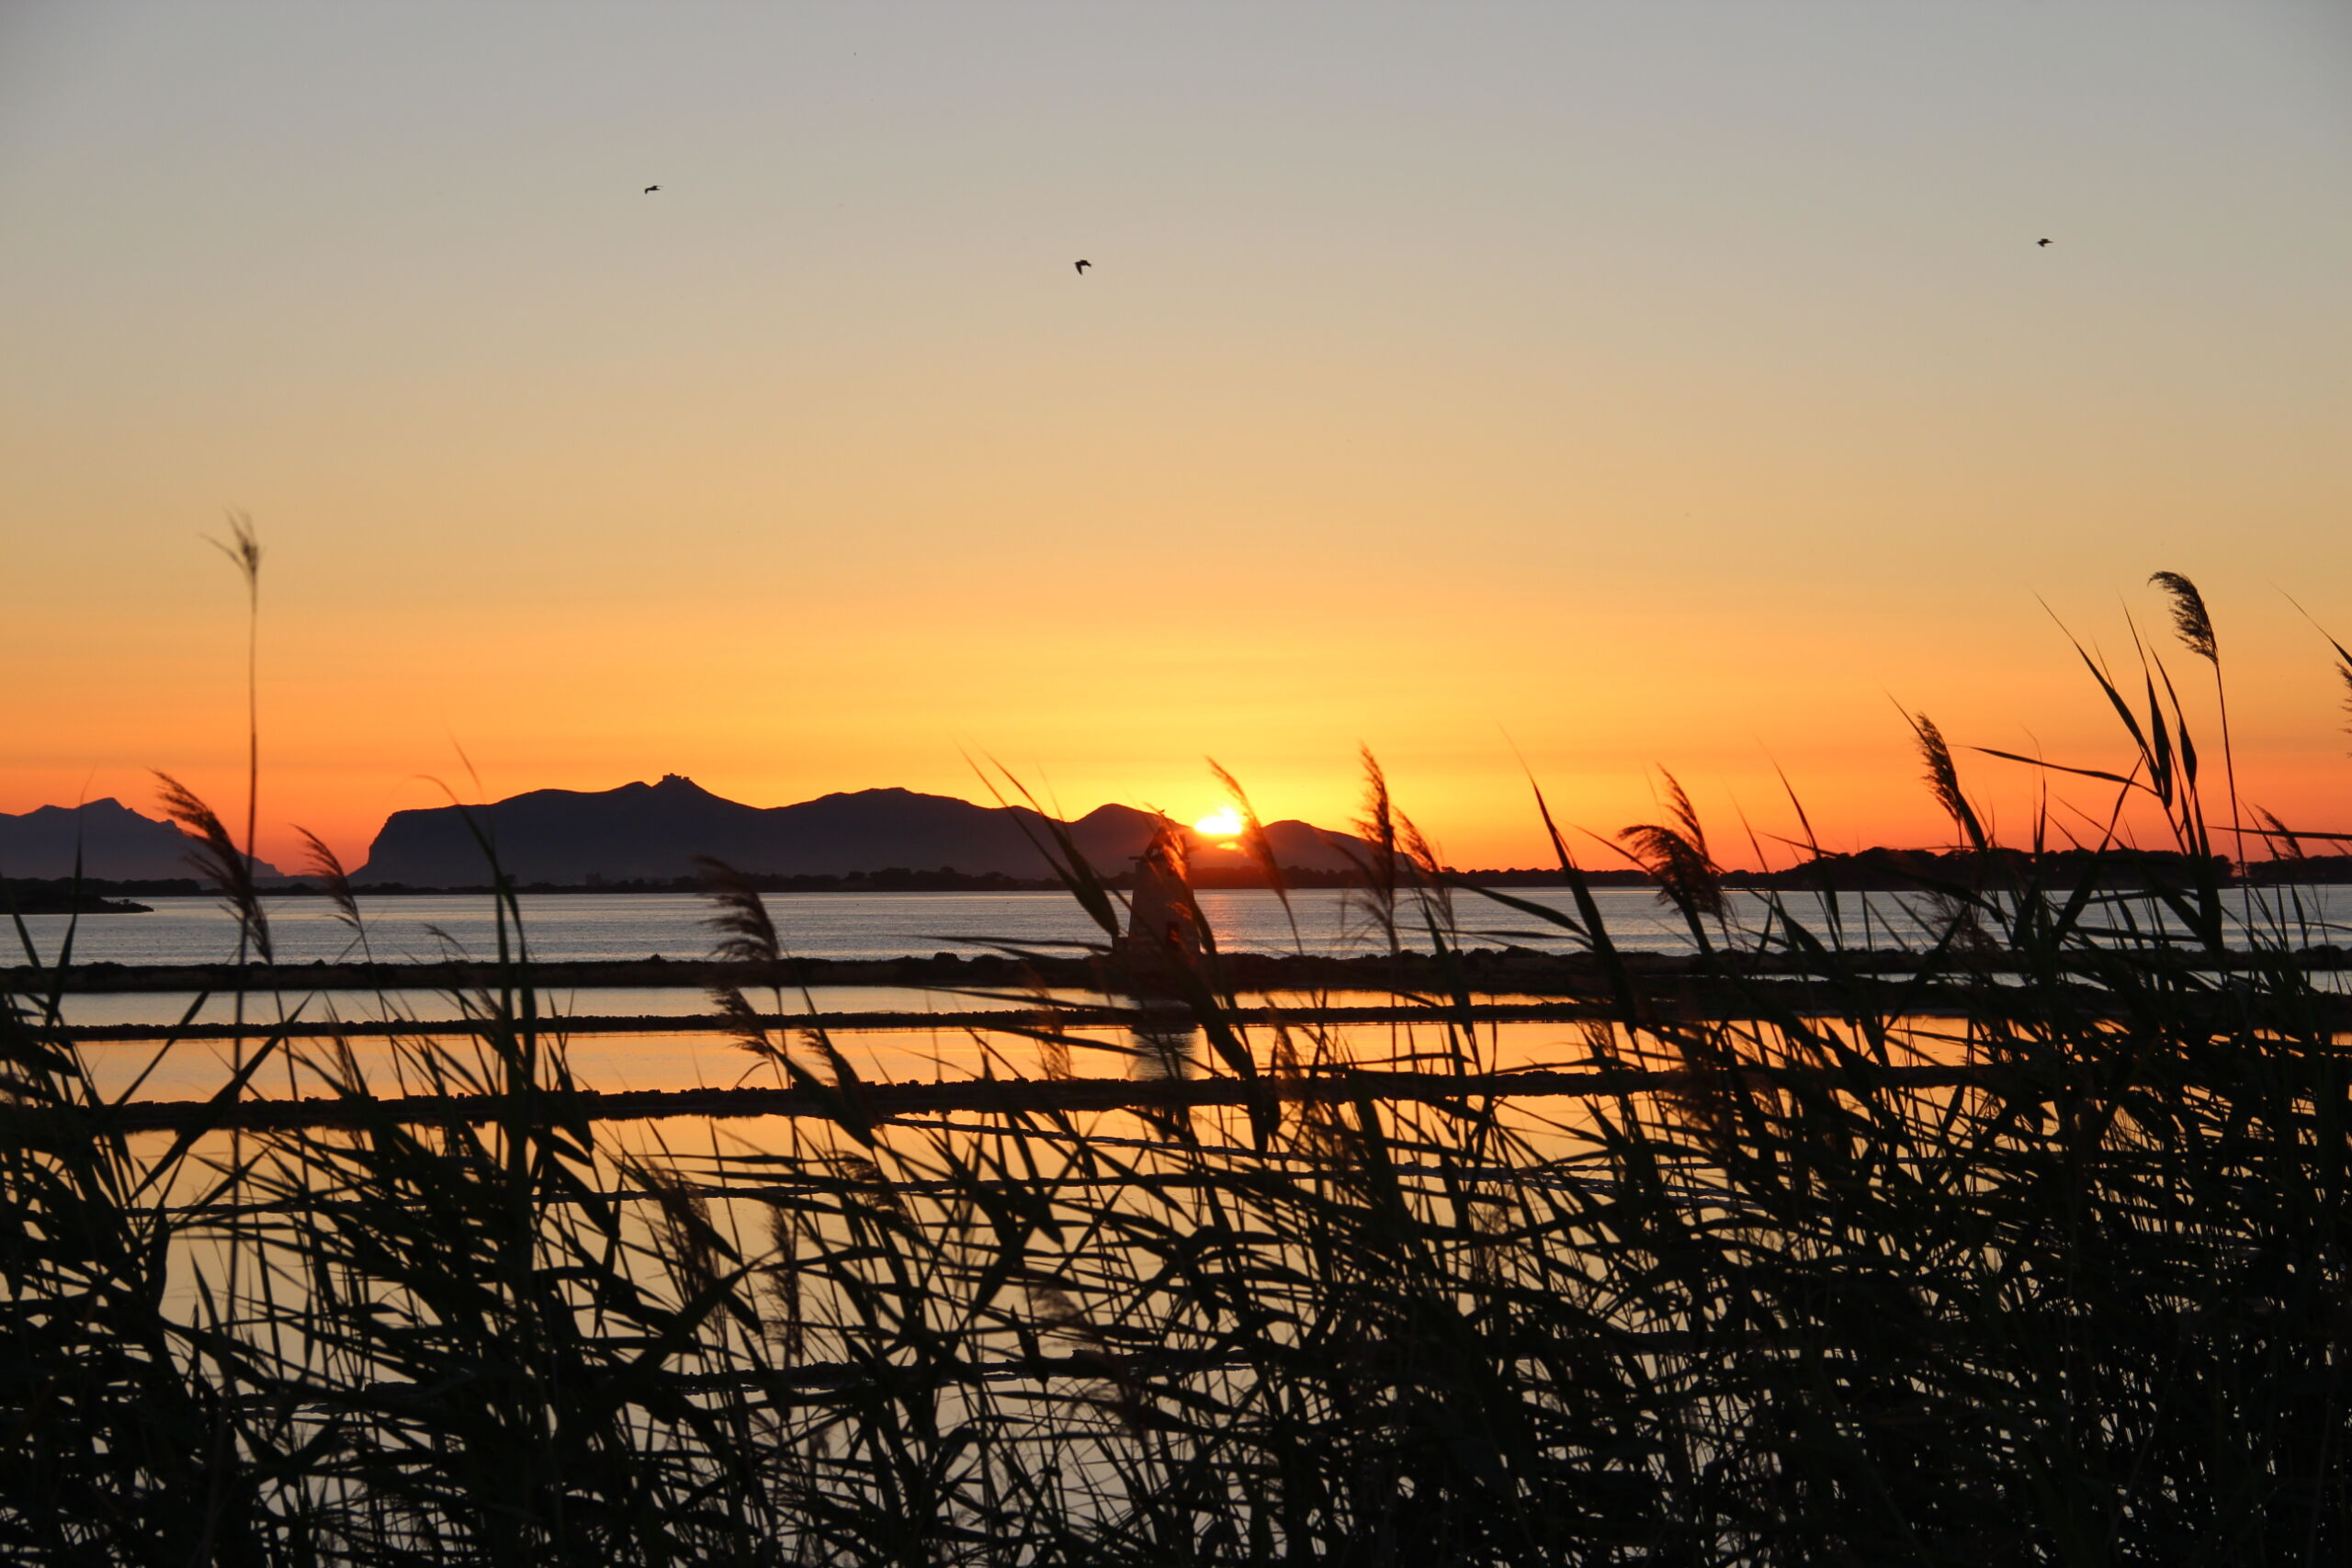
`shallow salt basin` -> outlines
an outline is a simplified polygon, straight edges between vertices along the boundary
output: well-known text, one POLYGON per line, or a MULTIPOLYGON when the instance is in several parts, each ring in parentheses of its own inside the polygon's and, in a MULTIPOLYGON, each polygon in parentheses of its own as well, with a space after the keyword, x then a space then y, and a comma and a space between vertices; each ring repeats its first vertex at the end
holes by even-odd
MULTIPOLYGON (((800 989, 748 991, 745 998, 768 1020, 854 1015, 966 1015, 1034 1010, 1041 999, 1081 1009, 1127 1005, 1124 999, 1077 987, 1052 987, 1037 993, 980 987, 970 990, 907 986, 824 986, 800 989)), ((458 999, 447 991, 390 990, 377 993, 331 992, 247 995, 242 1019, 247 1033, 266 1033, 284 1021, 290 1035, 324 1038, 341 1024, 417 1023, 424 1032, 461 1032, 465 1014, 458 999)), ((191 1036, 211 1035, 234 1026, 239 1015, 235 997, 185 992, 76 992, 60 998, 59 1021, 74 1029, 120 1026, 166 1029, 185 1024, 191 1036)), ((560 1032, 568 1020, 717 1020, 711 992, 703 987, 548 987, 537 993, 537 1014, 560 1032)), ((1392 1008, 1407 1004, 1391 991, 1239 992, 1238 1001, 1246 1011, 1272 1005, 1289 1012, 1332 1008, 1392 1008)), ((1496 990, 1475 993, 1479 1000, 1559 1002, 1560 997, 1496 990)))
MULTIPOLYGON (((399 1019, 452 1021, 462 1016, 458 1001, 446 990, 393 987, 380 992, 334 991, 247 995, 243 1011, 247 1023, 277 1021, 281 1002, 288 1015, 310 1023, 399 1019)), ((706 1016, 713 1011, 710 991, 703 987, 548 987, 537 991, 541 1013, 554 1018, 706 1016)), ((903 986, 831 987, 812 989, 819 1010, 826 1013, 1010 1010, 1034 1004, 1024 999, 903 986)), ((61 998, 60 1021, 72 1027, 124 1024, 167 1026, 179 1022, 198 998, 195 992, 74 992, 61 998)), ((237 998, 215 993, 192 1014, 192 1026, 229 1024, 236 1016, 237 998)), ((1094 998, 1076 990, 1056 990, 1049 995, 1078 1003, 1094 998)), ((790 1011, 807 1010, 799 992, 786 991, 784 1001, 790 1011)), ((774 996, 763 992, 751 997, 755 1006, 773 1011, 774 996)))
MULTIPOLYGON (((582 1034, 563 1043, 563 1055, 581 1087, 603 1092, 786 1087, 782 1071, 718 1032, 582 1034)), ((942 1028, 833 1031, 831 1040, 863 1077, 882 1083, 1049 1077, 1050 1046, 1008 1032, 942 1028)), ((204 1039, 161 1048, 153 1042, 85 1042, 80 1048, 100 1093, 112 1099, 145 1075, 136 1093, 141 1100, 180 1100, 206 1098, 226 1084, 237 1060, 232 1042, 204 1039)), ((1478 1071, 1506 1072, 1578 1067, 1589 1064, 1592 1048, 1583 1024, 1555 1021, 1480 1023, 1473 1055, 1478 1071)), ((1179 1031, 1169 1046, 1142 1042, 1117 1026, 1071 1028, 1069 1072, 1080 1077, 1117 1078, 1165 1076, 1153 1057, 1170 1048, 1187 1063, 1186 1073, 1204 1072, 1208 1053, 1197 1031, 1179 1031)), ((1382 1070, 1440 1070, 1449 1066, 1447 1032, 1427 1022, 1329 1025, 1319 1034, 1357 1066, 1382 1070)), ((329 1060, 322 1044, 299 1041, 274 1055, 248 1087, 255 1098, 279 1100, 327 1094, 327 1079, 314 1064, 329 1060)), ((400 1045, 382 1038, 355 1038, 348 1049, 375 1091, 382 1096, 430 1091, 400 1045)), ((1951 1020, 1921 1019, 1905 1025, 1904 1034, 1921 1061, 1962 1059, 1963 1027, 1951 1020)), ((450 1057, 489 1078, 487 1058, 470 1039, 443 1036, 435 1041, 450 1057)), ((1272 1030, 1252 1026, 1243 1035, 1261 1066, 1271 1065, 1276 1048, 1272 1030)))
MULTIPOLYGON (((785 1087, 780 1070, 718 1033, 582 1034, 563 1048, 577 1083, 605 1092, 785 1087)), ((1021 1036, 944 1028, 936 1030, 851 1031, 833 1033, 833 1042, 863 1077, 883 1082, 1045 1076, 1039 1043, 1021 1036)), ((99 1092, 112 1099, 153 1064, 137 1096, 146 1100, 196 1100, 218 1091, 234 1069, 231 1043, 218 1040, 182 1043, 162 1053, 153 1043, 86 1043, 81 1047, 99 1092)), ((1562 1066, 1584 1054, 1573 1024, 1504 1024, 1494 1028, 1498 1066, 1562 1066)), ((253 1096, 275 1100, 328 1093, 324 1077, 304 1063, 315 1051, 306 1046, 279 1055, 252 1080, 253 1096)), ((1072 1070, 1081 1077, 1126 1077, 1136 1055, 1115 1028, 1069 1031, 1073 1039, 1096 1044, 1073 1051, 1072 1070)), ((424 1092, 425 1085, 402 1068, 400 1052, 387 1040, 353 1040, 350 1050, 378 1093, 424 1092)), ((1385 1062, 1414 1054, 1401 1026, 1353 1026, 1342 1032, 1362 1060, 1385 1062)), ((477 1059, 469 1041, 443 1041, 463 1063, 477 1059)), ((1436 1037, 1425 1030, 1425 1049, 1437 1050, 1436 1037)))

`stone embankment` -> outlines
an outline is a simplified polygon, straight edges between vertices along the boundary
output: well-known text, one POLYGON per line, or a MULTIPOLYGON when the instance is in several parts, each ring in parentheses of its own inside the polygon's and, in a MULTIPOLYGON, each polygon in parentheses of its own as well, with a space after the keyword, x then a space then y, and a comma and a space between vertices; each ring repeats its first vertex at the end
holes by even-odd
MULTIPOLYGON (((1419 953, 1354 956, 1224 954, 1216 961, 1219 980, 1229 988, 1250 991, 1403 989, 1443 991, 1461 979, 1483 993, 1587 997, 1606 981, 1602 966, 1589 954, 1555 954, 1521 948, 1472 948, 1445 962, 1419 953)), ((6 971, 5 986, 18 996, 42 994, 56 986, 74 993, 108 992, 467 990, 498 983, 496 965, 470 963, 218 964, 138 965, 102 962, 71 965, 62 976, 20 964, 6 971)), ((797 987, 899 986, 948 988, 1100 987, 1110 981, 1099 958, 1027 954, 967 956, 944 953, 884 959, 807 959, 789 963, 785 982, 797 987)), ((653 957, 642 960, 532 962, 528 977, 540 987, 765 987, 773 972, 754 964, 653 957)), ((1625 969, 1637 977, 1667 983, 1731 976, 1820 977, 1824 962, 1720 951, 1711 956, 1623 953, 1625 969)), ((1832 961, 1841 976, 1904 976, 1918 971, 1922 954, 1892 950, 1842 953, 1832 961)), ((2277 955, 2211 954, 2183 947, 2163 953, 2164 964, 2188 972, 2266 967, 2279 962, 2277 955)), ((2324 944, 2299 951, 2291 961, 2308 971, 2352 969, 2352 950, 2324 944)), ((1962 966, 1947 955, 1940 967, 1996 975, 2014 970, 1998 959, 1962 966)), ((2156 950, 2135 950, 2131 962, 2155 963, 2156 950)))

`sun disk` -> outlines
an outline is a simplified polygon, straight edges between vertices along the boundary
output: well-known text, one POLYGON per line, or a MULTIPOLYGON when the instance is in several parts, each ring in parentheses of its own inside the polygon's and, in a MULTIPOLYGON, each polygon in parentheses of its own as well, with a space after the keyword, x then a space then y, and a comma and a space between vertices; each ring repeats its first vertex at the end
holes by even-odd
POLYGON ((1206 837, 1227 839, 1237 837, 1244 830, 1245 823, 1239 813, 1232 806, 1227 806, 1213 813, 1196 820, 1193 825, 1195 831, 1206 837))

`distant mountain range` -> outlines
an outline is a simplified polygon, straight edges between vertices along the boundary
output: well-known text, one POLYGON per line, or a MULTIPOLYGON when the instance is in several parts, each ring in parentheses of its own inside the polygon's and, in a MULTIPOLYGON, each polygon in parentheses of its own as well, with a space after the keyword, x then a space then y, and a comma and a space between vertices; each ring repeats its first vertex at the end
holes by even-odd
MULTIPOLYGON (((888 788, 834 794, 787 807, 763 808, 724 799, 675 774, 601 792, 535 791, 483 806, 401 811, 389 818, 353 881, 360 885, 428 886, 474 886, 488 880, 486 859, 465 818, 469 811, 515 882, 559 885, 673 879, 692 874, 694 856, 711 855, 748 873, 769 875, 855 875, 894 868, 1029 878, 1050 876, 1050 868, 1032 840, 1050 842, 1045 817, 1025 807, 989 807, 954 797, 888 788)), ((1148 845, 1156 818, 1132 807, 1107 804, 1067 824, 1080 852, 1104 873, 1125 871, 1148 845)), ((1357 842, 1294 820, 1267 824, 1268 840, 1281 864, 1309 870, 1342 870, 1349 862, 1339 845, 1357 842)), ((1204 868, 1245 865, 1242 852, 1195 838, 1195 863, 1204 868)))
MULTIPOLYGON (((1025 807, 988 807, 957 798, 889 788, 835 794, 785 807, 761 808, 725 799, 676 774, 602 792, 534 791, 486 805, 398 811, 379 829, 354 882, 365 886, 468 886, 489 881, 488 864, 465 814, 492 839, 505 872, 519 883, 566 886, 692 877, 695 856, 710 855, 756 875, 856 876, 890 870, 1046 879, 1052 872, 1035 842, 1051 842, 1047 818, 1025 807)), ((74 876, 77 846, 85 880, 140 884, 196 876, 188 857, 196 841, 175 826, 106 798, 76 807, 45 807, 19 815, 0 814, 0 877, 60 881, 74 876)), ((1156 818, 1132 807, 1108 804, 1066 825, 1080 852, 1102 873, 1125 872, 1149 841, 1156 818)), ((1341 847, 1359 841, 1294 820, 1267 824, 1268 840, 1282 865, 1335 873, 1349 864, 1341 847)), ((1194 836, 1194 863, 1204 870, 1241 870, 1250 863, 1241 851, 1194 836)), ((256 877, 265 884, 288 880, 274 865, 256 861, 256 877)))
MULTIPOLYGON (((0 874, 11 878, 62 879, 74 876, 78 845, 83 876, 95 881, 149 881, 195 876, 187 856, 198 842, 169 821, 145 816, 109 797, 70 808, 51 806, 16 815, 0 813, 0 874)), ((275 867, 258 860, 254 863, 258 879, 274 880, 281 876, 275 867)))
MULTIPOLYGON (((893 787, 834 794, 787 807, 761 808, 725 799, 676 774, 602 792, 535 791, 487 805, 398 811, 380 829, 354 883, 380 887, 475 887, 489 882, 488 863, 465 820, 467 811, 493 841, 502 864, 514 882, 564 886, 691 879, 695 857, 708 854, 756 876, 864 878, 894 870, 915 874, 883 885, 923 886, 934 873, 1046 880, 1053 874, 1035 842, 1050 842, 1049 818, 1025 807, 997 807, 893 787)), ((85 882, 149 885, 199 876, 188 858, 197 842, 173 824, 106 798, 71 808, 53 806, 0 818, 0 875, 13 882, 62 881, 74 875, 77 844, 85 882)), ((1953 852, 1876 849, 1769 872, 1730 872, 1724 881, 1735 887, 1904 889, 1974 875, 1971 857, 1953 852)), ((2057 886, 2188 886, 2196 870, 2178 854, 2113 851, 2029 856, 2002 851, 2006 874, 2057 886)), ((1103 874, 1126 873, 1148 843, 1157 818, 1133 807, 1107 804, 1065 825, 1080 852, 1103 874)), ((1369 847, 1351 837, 1288 819, 1265 828, 1278 863, 1297 873, 1339 874, 1369 847)), ((1205 886, 1253 882, 1251 863, 1238 848, 1187 831, 1194 867, 1205 886)), ((2352 856, 2332 855, 2249 868, 2253 881, 2352 882, 2352 856)), ((1498 886, 1555 884, 1549 871, 1476 873, 1498 886)), ((1647 885, 1639 871, 1600 870, 1587 874, 1596 886, 1647 885)), ((266 886, 290 880, 267 862, 255 862, 256 879, 266 886)), ((2217 857, 2207 875, 2228 881, 2234 868, 2217 857)))

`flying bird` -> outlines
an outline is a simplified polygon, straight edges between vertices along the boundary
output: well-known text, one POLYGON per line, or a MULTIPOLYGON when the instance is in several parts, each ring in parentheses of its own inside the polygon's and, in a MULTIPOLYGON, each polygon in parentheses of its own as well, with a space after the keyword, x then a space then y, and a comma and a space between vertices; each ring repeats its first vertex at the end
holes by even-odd
POLYGON ((2053 242, 2048 238, 2041 238, 2036 243, 2039 247, 2045 247, 2051 245, 2053 242))
POLYGON ((1078 274, 1082 276, 1084 273, 1091 265, 1090 261, 1081 258, 1075 263, 1075 267, 1078 274))
POLYGON ((642 194, 652 194, 661 190, 662 188, 657 184, 655 185, 650 185, 644 188, 642 194))

